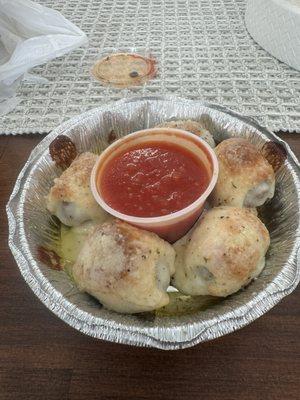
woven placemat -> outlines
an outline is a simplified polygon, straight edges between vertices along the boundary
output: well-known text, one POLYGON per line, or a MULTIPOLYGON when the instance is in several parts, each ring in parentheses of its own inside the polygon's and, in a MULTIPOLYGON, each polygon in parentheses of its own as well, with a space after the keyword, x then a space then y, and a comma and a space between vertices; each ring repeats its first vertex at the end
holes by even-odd
POLYGON ((57 125, 75 115, 113 100, 135 95, 171 94, 220 104, 240 113, 253 117, 263 125, 273 130, 296 131, 300 132, 300 73, 279 62, 258 46, 247 33, 244 23, 245 0, 38 0, 42 4, 57 10, 88 34, 89 45, 34 69, 33 72, 48 79, 50 83, 37 85, 22 83, 18 93, 22 100, 15 110, 0 118, 0 134, 43 133, 51 131, 57 125), (90 70, 96 59, 113 50, 129 50, 133 48, 146 54, 150 53, 158 60, 159 75, 143 87, 123 90, 103 86, 91 77, 90 70))

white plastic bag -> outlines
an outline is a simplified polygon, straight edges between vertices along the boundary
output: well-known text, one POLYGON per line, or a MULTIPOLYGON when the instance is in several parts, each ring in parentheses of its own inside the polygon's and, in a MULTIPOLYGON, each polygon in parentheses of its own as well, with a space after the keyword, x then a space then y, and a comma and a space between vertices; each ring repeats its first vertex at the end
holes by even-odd
POLYGON ((47 62, 52 59, 63 55, 86 43, 87 39, 86 35, 72 23, 65 18, 57 11, 40 5, 29 0, 0 0, 0 115, 9 112, 17 104, 19 100, 15 98, 15 91, 21 80, 25 77, 31 81, 41 82, 41 78, 27 74, 27 71, 33 67, 47 62))

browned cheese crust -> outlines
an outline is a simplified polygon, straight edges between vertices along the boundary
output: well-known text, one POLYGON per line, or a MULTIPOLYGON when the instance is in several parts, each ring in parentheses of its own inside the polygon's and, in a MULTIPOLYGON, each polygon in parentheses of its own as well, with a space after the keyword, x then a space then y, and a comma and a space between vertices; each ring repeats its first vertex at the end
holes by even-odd
POLYGON ((215 142, 213 137, 211 133, 200 124, 199 122, 191 120, 177 120, 173 121, 168 121, 161 124, 156 127, 163 128, 163 127, 167 128, 171 128, 184 130, 192 133, 201 138, 205 141, 213 148, 215 147, 215 142))
POLYGON ((89 152, 85 152, 80 155, 74 160, 69 168, 64 171, 60 177, 54 180, 54 184, 49 193, 46 200, 48 210, 59 218, 64 224, 71 226, 75 226, 87 221, 92 220, 104 221, 108 214, 98 205, 94 198, 90 188, 90 178, 93 167, 98 157, 97 155, 89 152))
POLYGON ((217 183, 211 197, 212 203, 215 206, 224 205, 240 207, 256 207, 263 204, 267 198, 272 198, 274 194, 275 182, 275 176, 272 167, 255 146, 247 140, 242 138, 233 138, 222 141, 215 149, 219 164, 219 175, 217 183))
POLYGON ((203 295, 226 296, 237 291, 259 275, 264 266, 265 255, 270 243, 269 233, 263 223, 249 210, 245 208, 223 207, 217 207, 207 212, 201 219, 191 234, 176 243, 175 248, 177 253, 174 283, 177 288, 185 293, 193 295, 203 295))
POLYGON ((115 220, 97 226, 91 233, 83 247, 73 268, 74 279, 80 289, 87 292, 95 297, 108 308, 123 313, 133 313, 154 310, 167 304, 169 300, 166 290, 170 281, 170 275, 174 273, 174 265, 175 253, 171 245, 160 238, 155 234, 139 229, 119 220, 115 220))

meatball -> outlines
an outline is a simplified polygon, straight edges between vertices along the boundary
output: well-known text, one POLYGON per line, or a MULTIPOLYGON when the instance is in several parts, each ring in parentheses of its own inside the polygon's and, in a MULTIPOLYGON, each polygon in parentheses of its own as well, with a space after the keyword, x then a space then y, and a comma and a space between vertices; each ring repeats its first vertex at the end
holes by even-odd
POLYGON ((72 271, 74 279, 80 290, 84 291, 95 297, 107 308, 122 313, 136 313, 154 310, 169 303, 169 297, 166 291, 170 282, 170 277, 174 272, 175 252, 171 245, 153 233, 139 229, 119 220, 114 220, 98 226, 92 231, 80 252, 72 271))
POLYGON ((272 167, 255 146, 247 140, 242 138, 233 138, 222 141, 215 150, 219 163, 219 173, 218 180, 211 197, 213 206, 218 206, 222 205, 226 206, 243 207, 257 207, 263 205, 266 201, 274 196, 275 186, 275 175, 272 167))
POLYGON ((54 185, 51 189, 46 199, 47 208, 50 212, 58 217, 61 222, 68 226, 77 226, 87 221, 95 220, 100 222, 104 222, 108 215, 97 203, 94 198, 90 188, 90 178, 93 167, 98 157, 94 153, 85 152, 75 159, 70 166, 64 171, 60 177, 54 180, 54 185))
POLYGON ((270 243, 269 233, 263 223, 249 210, 245 208, 225 207, 217 207, 207 212, 199 221, 195 228, 188 234, 174 245, 177 255, 175 265, 175 273, 172 283, 177 289, 183 293, 191 295, 208 295, 224 297, 236 292, 260 274, 265 264, 265 255, 270 243))
POLYGON ((213 148, 215 147, 215 142, 213 137, 211 133, 202 126, 199 122, 191 120, 175 120, 177 121, 173 121, 165 122, 156 127, 165 128, 172 128, 184 130, 192 133, 198 136, 204 140, 206 142, 213 148))

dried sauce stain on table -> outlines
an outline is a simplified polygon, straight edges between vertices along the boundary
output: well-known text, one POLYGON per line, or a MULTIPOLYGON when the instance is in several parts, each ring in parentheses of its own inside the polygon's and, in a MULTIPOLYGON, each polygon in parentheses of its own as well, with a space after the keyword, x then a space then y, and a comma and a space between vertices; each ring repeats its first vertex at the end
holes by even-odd
MULTIPOLYGON (((68 326, 52 314, 33 294, 23 280, 7 245, 7 222, 5 207, 17 176, 34 146, 41 140, 40 136, 1 137, 0 142, 1 222, 0 262, 0 400, 15 399, 53 400, 76 399, 145 399, 158 400, 162 399, 249 400, 299 400, 300 396, 300 292, 299 288, 263 317, 241 330, 211 342, 201 344, 191 349, 166 352, 153 349, 137 348, 100 341, 83 335, 68 326)), ((298 157, 300 157, 300 136, 296 134, 283 134, 283 138, 288 142, 298 157)))

